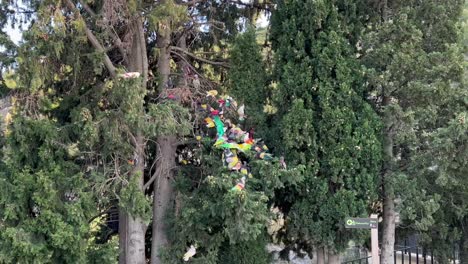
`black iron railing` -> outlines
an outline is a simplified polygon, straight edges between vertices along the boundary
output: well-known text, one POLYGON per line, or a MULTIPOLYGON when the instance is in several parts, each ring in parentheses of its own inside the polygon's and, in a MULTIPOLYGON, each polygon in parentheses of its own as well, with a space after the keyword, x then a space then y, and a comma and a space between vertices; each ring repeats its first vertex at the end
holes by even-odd
MULTIPOLYGON (((404 245, 395 245, 394 256, 394 263, 396 264, 398 260, 401 260, 401 264, 434 264, 434 257, 432 252, 424 248, 417 246, 406 246, 406 240, 404 245)), ((368 257, 363 257, 355 259, 342 262, 342 264, 367 264, 370 262, 371 256, 366 256, 368 257)), ((456 251, 454 247, 454 252, 451 261, 453 264, 457 264, 457 259, 458 259, 456 251)))
POLYGON ((341 263, 344 264, 369 264, 369 258, 370 260, 371 256, 366 256, 368 257, 364 257, 360 258, 347 261, 341 263))
POLYGON ((414 263, 418 264, 422 263, 423 264, 429 264, 427 263, 433 264, 434 262, 434 258, 432 253, 428 254, 427 250, 418 246, 412 246, 412 247, 404 245, 405 246, 399 246, 397 245, 395 250, 394 251, 394 263, 397 263, 397 258, 401 257, 401 264, 405 264, 405 255, 409 256, 408 257, 408 264, 412 264, 413 262, 413 256, 415 259, 414 263), (398 253, 402 256, 398 256, 397 252, 398 253), (422 257, 422 262, 421 260, 422 257))

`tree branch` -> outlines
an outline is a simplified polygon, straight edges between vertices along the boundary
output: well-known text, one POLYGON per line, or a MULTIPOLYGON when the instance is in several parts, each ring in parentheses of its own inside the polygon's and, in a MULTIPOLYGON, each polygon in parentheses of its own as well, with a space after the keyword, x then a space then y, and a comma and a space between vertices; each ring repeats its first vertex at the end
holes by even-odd
MULTIPOLYGON (((124 48, 123 49, 123 44, 119 36, 115 33, 113 29, 108 26, 106 26, 106 29, 109 34, 117 47, 123 58, 124 62, 127 62, 127 55, 124 48)), ((80 5, 81 5, 86 12, 92 17, 95 18, 97 15, 92 9, 89 5, 81 0, 79 0, 80 5)))
POLYGON ((203 62, 208 64, 221 66, 226 68, 230 68, 230 67, 227 63, 219 61, 213 61, 203 58, 199 57, 194 54, 183 49, 175 46, 171 46, 170 48, 171 53, 181 56, 178 52, 174 52, 176 51, 179 51, 189 56, 198 61, 203 62))
POLYGON ((157 173, 155 173, 157 172, 153 173, 152 177, 144 184, 143 189, 144 190, 145 190, 150 187, 150 186, 154 181, 157 177, 157 173))
MULTIPOLYGON (((248 7, 254 7, 261 10, 270 11, 270 7, 265 4, 247 3, 243 2, 240 0, 232 1, 234 0, 227 0, 226 3, 228 3, 240 5, 248 7)), ((190 6, 194 5, 198 3, 201 3, 208 0, 193 0, 186 2, 178 1, 177 4, 181 5, 190 6)))
MULTIPOLYGON (((85 25, 85 29, 86 35, 89 41, 94 48, 99 52, 103 53, 104 55, 104 64, 112 77, 116 77, 116 69, 109 57, 105 51, 104 47, 102 46, 96 37, 89 28, 85 25)), ((81 15, 79 11, 71 0, 65 0, 65 2, 68 7, 71 11, 76 12, 81 18, 81 15)))
POLYGON ((96 15, 96 14, 87 3, 86 3, 81 0, 79 0, 80 5, 81 5, 90 16, 95 17, 96 15))
POLYGON ((198 140, 188 140, 186 141, 181 141, 173 144, 174 147, 183 146, 181 145, 197 144, 201 142, 198 140))
POLYGON ((193 1, 185 2, 179 2, 178 0, 177 4, 182 5, 191 6, 196 4, 199 3, 206 1, 207 0, 191 0, 193 1))
POLYGON ((268 6, 265 4, 246 3, 245 3, 239 0, 233 1, 234 0, 229 0, 226 2, 230 3, 244 6, 249 7, 254 7, 261 10, 267 11, 271 11, 269 6, 268 6))

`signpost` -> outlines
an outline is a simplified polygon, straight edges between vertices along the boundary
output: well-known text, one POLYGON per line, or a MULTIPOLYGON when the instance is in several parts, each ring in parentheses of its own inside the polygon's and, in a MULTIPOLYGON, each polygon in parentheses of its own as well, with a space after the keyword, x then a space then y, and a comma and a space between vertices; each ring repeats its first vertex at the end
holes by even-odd
POLYGON ((370 229, 377 228, 378 226, 378 219, 376 218, 346 218, 345 226, 346 228, 363 229, 370 229))
POLYGON ((353 218, 349 217, 345 219, 345 228, 352 229, 371 229, 371 246, 372 264, 380 264, 379 250, 378 243, 378 220, 377 215, 372 214, 370 218, 353 218))

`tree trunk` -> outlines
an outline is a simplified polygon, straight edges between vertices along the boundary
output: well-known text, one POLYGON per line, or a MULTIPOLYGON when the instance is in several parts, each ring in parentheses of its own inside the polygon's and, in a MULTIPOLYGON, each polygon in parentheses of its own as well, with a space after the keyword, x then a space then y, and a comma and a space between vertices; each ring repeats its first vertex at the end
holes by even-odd
MULTIPOLYGON (((189 66, 187 57, 185 53, 181 54, 181 55, 184 59, 180 60, 178 64, 179 69, 181 69, 184 73, 178 80, 178 84, 177 84, 179 88, 181 87, 185 88, 188 87, 189 81, 190 81, 187 75, 186 77, 185 70, 183 70, 189 66)), ((174 204, 174 215, 176 219, 179 215, 181 206, 182 208, 181 199, 181 194, 178 190, 174 198, 175 199, 174 204)), ((187 35, 186 31, 183 31, 178 41, 177 46, 183 50, 188 52, 187 43, 187 35)))
MULTIPOLYGON (((185 73, 186 70, 185 70, 188 66, 187 58, 186 54, 182 52, 180 55, 183 59, 180 60, 178 64, 178 68, 183 69, 184 74, 179 78, 178 82, 178 86, 181 87, 187 87, 189 84, 189 80, 185 73)), ((181 34, 181 35, 178 41, 177 46, 181 49, 185 51, 188 51, 187 47, 186 36, 187 35, 185 31, 181 34)))
MULTIPOLYGON (((151 264, 161 264, 161 250, 168 245, 166 218, 167 220, 167 212, 170 207, 173 196, 173 188, 172 184, 173 174, 173 169, 175 168, 176 140, 176 136, 161 136, 158 140, 158 153, 157 158, 159 159, 156 165, 153 199, 153 213, 152 234, 151 257, 151 264)), ((168 27, 160 29, 158 36, 158 46, 160 49, 160 54, 158 60, 158 74, 160 77, 159 92, 161 93, 167 86, 169 80, 170 70, 170 47, 171 33, 168 27)))
POLYGON ((168 243, 166 219, 167 221, 167 212, 170 207, 173 196, 173 188, 172 183, 173 175, 172 171, 176 165, 175 160, 176 148, 175 150, 176 137, 172 136, 166 136, 158 139, 159 151, 158 156, 159 160, 157 164, 156 173, 156 177, 154 185, 153 208, 153 220, 151 256, 151 264, 161 264, 162 262, 160 256, 161 251, 168 243))
POLYGON ((325 264, 325 258, 324 249, 323 247, 319 247, 318 249, 317 247, 317 255, 316 253, 317 259, 317 264, 325 264))
POLYGON ((119 264, 142 264, 146 263, 145 250, 145 234, 146 228, 140 217, 134 217, 126 212, 123 208, 120 208, 119 215, 119 247, 120 251, 119 258, 119 264))
MULTIPOLYGON (((383 215, 381 262, 383 264, 393 264, 394 258, 395 230, 395 219, 396 217, 393 187, 389 181, 389 177, 391 177, 394 159, 393 150, 393 135, 391 118, 385 109, 383 118, 385 124, 383 153, 384 155, 384 160, 382 177, 383 215)), ((390 103, 390 97, 384 94, 382 104, 386 108, 390 103)))
POLYGON ((258 8, 254 7, 259 5, 259 0, 253 0, 252 5, 248 10, 248 20, 251 26, 256 27, 256 24, 259 16, 259 12, 258 8))
MULTIPOLYGON (((120 208, 119 213, 119 263, 124 264, 142 264, 146 263, 145 250, 145 240, 146 226, 140 216, 134 216, 129 214, 124 208, 120 208)), ((146 42, 141 18, 136 18, 132 25, 133 37, 132 45, 129 51, 127 70, 133 72, 140 72, 142 77, 142 83, 140 87, 142 94, 146 90, 148 70, 148 64, 146 50, 146 42)), ((144 192, 143 188, 144 180, 144 163, 145 159, 144 154, 145 145, 144 138, 140 130, 135 132, 135 142, 133 142, 136 156, 138 161, 130 174, 130 177, 139 177, 137 181, 140 191, 144 192)), ((143 105, 141 109, 143 112, 143 105)))
POLYGON ((459 260, 460 260, 459 264, 468 264, 468 225, 465 223, 468 223, 468 216, 465 216, 465 218, 461 220, 462 224, 462 236, 461 240, 459 244, 460 254, 459 260))
POLYGON ((382 239, 381 260, 381 264, 393 264, 394 258, 395 231, 395 207, 393 199, 387 195, 383 201, 383 222, 382 239))
POLYGON ((338 264, 342 263, 340 261, 340 255, 332 251, 329 251, 328 254, 328 264, 338 264))

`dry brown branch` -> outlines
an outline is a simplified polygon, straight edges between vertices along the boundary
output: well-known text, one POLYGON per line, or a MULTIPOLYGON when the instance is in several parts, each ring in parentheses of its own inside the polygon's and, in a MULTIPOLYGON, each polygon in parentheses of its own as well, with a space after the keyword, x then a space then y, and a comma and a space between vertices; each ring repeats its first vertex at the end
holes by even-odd
POLYGON ((175 46, 171 46, 171 53, 173 53, 182 57, 182 55, 177 52, 181 52, 189 56, 198 61, 209 64, 213 65, 222 66, 220 67, 230 68, 230 67, 226 62, 220 61, 213 61, 203 58, 197 56, 197 55, 187 51, 181 48, 175 46))
POLYGON ((206 1, 207 0, 191 0, 193 1, 186 2, 178 1, 177 4, 182 5, 191 6, 196 4, 199 3, 206 1))

